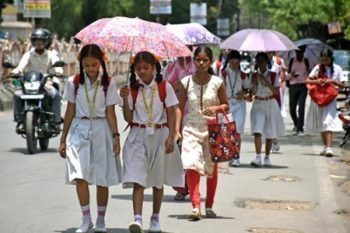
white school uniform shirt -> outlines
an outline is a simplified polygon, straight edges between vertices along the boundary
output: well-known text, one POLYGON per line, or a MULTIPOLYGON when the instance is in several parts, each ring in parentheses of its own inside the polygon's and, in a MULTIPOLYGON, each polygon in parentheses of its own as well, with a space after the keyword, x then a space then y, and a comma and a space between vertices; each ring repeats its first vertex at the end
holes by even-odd
MULTIPOLYGON (((342 68, 338 65, 333 63, 333 73, 331 76, 331 68, 327 66, 325 66, 326 70, 326 74, 328 79, 332 79, 337 81, 340 82, 346 81, 344 77, 342 75, 342 68)), ((313 69, 309 75, 310 78, 314 78, 318 75, 319 71, 319 65, 316 65, 313 69)))
MULTIPOLYGON (((273 93, 267 86, 263 86, 260 82, 258 82, 257 91, 255 95, 261 97, 267 97, 273 95, 273 93)), ((263 77, 271 83, 271 77, 270 72, 267 68, 266 70, 263 74, 262 72, 263 77)), ((279 76, 277 72, 274 81, 274 82, 272 85, 275 87, 279 87, 279 76)), ((261 74, 260 70, 257 71, 257 77, 260 73, 261 74)))
MULTIPOLYGON (((133 118, 132 122, 142 124, 148 124, 147 112, 143 100, 141 89, 143 89, 146 102, 147 106, 150 106, 152 95, 152 88, 155 88, 153 103, 152 114, 152 122, 155 124, 160 124, 167 123, 167 117, 166 113, 162 107, 164 103, 160 100, 157 82, 153 79, 150 84, 145 84, 140 78, 140 83, 141 85, 139 89, 135 104, 135 109, 133 112, 133 118)), ((164 101, 165 107, 170 107, 178 104, 178 100, 174 91, 171 85, 166 81, 166 96, 164 101)), ((128 99, 129 108, 134 109, 132 97, 130 92, 128 99)))
MULTIPOLYGON (((60 60, 58 54, 55 52, 49 50, 45 50, 44 54, 40 54, 36 53, 34 48, 32 48, 32 49, 24 54, 21 59, 18 65, 12 72, 15 73, 21 73, 29 71, 39 71, 43 74, 46 74, 48 71, 48 67, 60 60)), ((63 74, 63 68, 61 67, 54 67, 56 74, 63 74)))
POLYGON ((74 76, 69 78, 64 91, 63 98, 70 102, 75 104, 76 111, 75 116, 79 118, 84 117, 90 117, 90 112, 85 91, 84 85, 86 85, 91 103, 92 103, 95 90, 97 84, 97 80, 99 80, 99 85, 97 91, 96 97, 96 101, 94 106, 93 115, 92 117, 105 117, 106 115, 105 111, 107 106, 119 104, 122 102, 118 94, 116 87, 115 81, 112 79, 110 79, 109 87, 108 87, 106 95, 101 84, 102 72, 99 72, 98 79, 91 85, 90 81, 84 71, 84 77, 85 81, 83 85, 80 84, 76 96, 74 94, 75 88, 73 80, 74 80, 74 76))
POLYGON ((227 69, 227 75, 225 79, 220 73, 220 77, 224 80, 227 97, 230 101, 237 102, 241 102, 245 100, 238 100, 234 98, 238 92, 242 91, 243 88, 248 89, 250 88, 249 74, 245 74, 245 78, 243 80, 241 77, 241 71, 239 70, 234 70, 227 66, 226 71, 227 69))
POLYGON ((287 69, 286 64, 285 66, 284 58, 283 60, 280 56, 281 64, 277 64, 277 60, 276 62, 277 57, 275 56, 274 55, 271 61, 270 60, 271 64, 271 68, 270 71, 272 71, 276 73, 280 76, 281 72, 283 72, 283 69, 287 69))

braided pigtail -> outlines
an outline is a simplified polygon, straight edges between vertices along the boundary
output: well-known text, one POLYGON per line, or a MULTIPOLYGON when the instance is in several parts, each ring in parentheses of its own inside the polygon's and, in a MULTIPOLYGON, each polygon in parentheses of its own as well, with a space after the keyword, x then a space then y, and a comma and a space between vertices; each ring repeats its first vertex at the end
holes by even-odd
POLYGON ((79 81, 82 86, 84 83, 84 71, 82 63, 82 58, 79 62, 80 71, 79 76, 79 81))
POLYGON ((135 65, 133 64, 131 64, 130 69, 130 87, 136 90, 138 90, 139 86, 136 79, 135 69, 135 65))
POLYGON ((160 83, 163 79, 163 77, 161 73, 161 66, 159 62, 157 60, 155 63, 156 70, 157 74, 156 72, 156 77, 155 79, 157 83, 160 83))
POLYGON ((105 94, 109 86, 109 77, 107 72, 106 65, 104 59, 103 61, 102 59, 101 64, 103 71, 103 73, 101 81, 101 85, 102 85, 105 92, 105 94))

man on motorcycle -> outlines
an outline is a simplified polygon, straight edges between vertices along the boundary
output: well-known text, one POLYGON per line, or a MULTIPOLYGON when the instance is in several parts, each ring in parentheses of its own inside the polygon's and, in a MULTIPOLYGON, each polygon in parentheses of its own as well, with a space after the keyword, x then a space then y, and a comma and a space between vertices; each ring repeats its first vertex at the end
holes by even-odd
MULTIPOLYGON (((23 73, 29 71, 38 71, 44 74, 48 72, 48 68, 57 61, 60 60, 58 56, 57 52, 52 51, 48 50, 52 40, 51 32, 46 29, 40 28, 33 31, 30 37, 31 44, 33 48, 24 54, 20 61, 18 65, 11 73, 14 74, 23 73)), ((59 81, 56 77, 57 80, 48 80, 45 85, 44 89, 46 93, 45 98, 50 98, 52 101, 52 111, 54 115, 55 121, 55 129, 53 130, 60 131, 61 115, 60 108, 61 100, 61 96, 59 90, 59 81)), ((20 96, 23 94, 22 90, 15 92, 14 99, 14 118, 17 123, 16 130, 17 133, 23 132, 23 123, 24 117, 22 113, 24 108, 23 99, 22 101, 20 96)), ((56 75, 62 75, 64 70, 60 67, 54 67, 56 75)))

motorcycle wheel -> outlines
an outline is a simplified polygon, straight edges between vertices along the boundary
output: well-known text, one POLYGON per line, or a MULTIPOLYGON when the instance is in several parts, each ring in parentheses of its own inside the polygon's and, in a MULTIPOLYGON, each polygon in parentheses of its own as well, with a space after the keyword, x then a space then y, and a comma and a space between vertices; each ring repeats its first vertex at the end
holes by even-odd
POLYGON ((49 138, 43 138, 39 139, 39 141, 40 149, 44 151, 48 149, 49 143, 49 138))
POLYGON ((37 139, 35 133, 35 126, 34 117, 34 113, 30 111, 29 110, 26 114, 25 123, 25 131, 26 135, 27 149, 29 154, 33 154, 36 153, 37 149, 37 139))

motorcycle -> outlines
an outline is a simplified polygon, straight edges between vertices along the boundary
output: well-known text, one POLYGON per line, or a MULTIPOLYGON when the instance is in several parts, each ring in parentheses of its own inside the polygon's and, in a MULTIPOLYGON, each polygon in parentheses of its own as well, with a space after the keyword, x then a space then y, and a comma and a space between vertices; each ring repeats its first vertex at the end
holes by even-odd
MULTIPOLYGON (((51 74, 49 71, 56 67, 64 67, 64 61, 58 61, 48 68, 48 73, 44 75, 37 71, 29 71, 23 74, 16 74, 12 77, 19 81, 20 85, 24 93, 20 97, 24 102, 24 109, 23 114, 24 118, 24 129, 16 132, 26 139, 27 149, 29 154, 35 154, 37 151, 37 141, 39 141, 40 149, 43 150, 47 150, 49 145, 49 139, 58 136, 60 133, 60 129, 56 129, 54 115, 51 110, 50 98, 45 97, 46 94, 44 88, 45 85, 48 80, 56 76, 56 74, 51 74)), ((13 64, 7 63, 2 65, 6 68, 14 68, 13 64)), ((56 88, 59 86, 52 85, 56 88)))
POLYGON ((338 109, 339 113, 338 117, 342 122, 344 131, 345 131, 344 135, 340 144, 340 147, 343 147, 347 142, 350 138, 350 86, 346 86, 342 92, 346 95, 345 102, 345 106, 341 108, 338 109))

